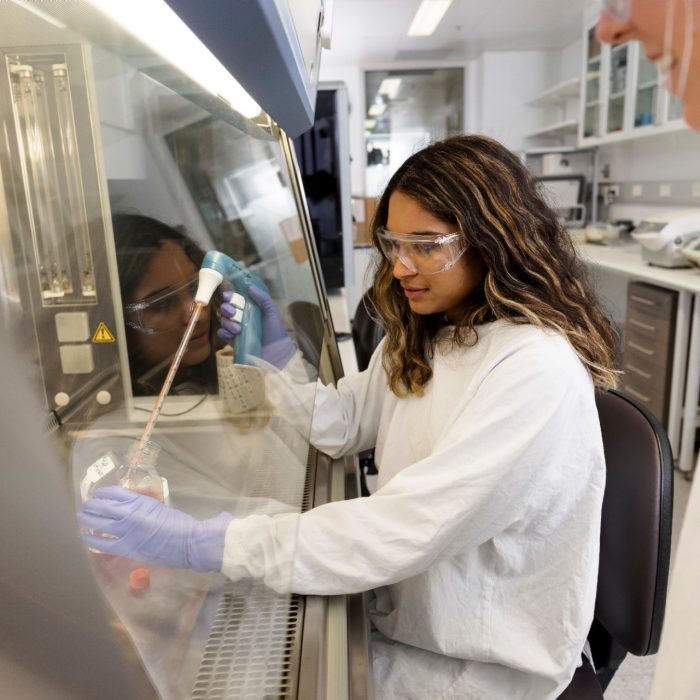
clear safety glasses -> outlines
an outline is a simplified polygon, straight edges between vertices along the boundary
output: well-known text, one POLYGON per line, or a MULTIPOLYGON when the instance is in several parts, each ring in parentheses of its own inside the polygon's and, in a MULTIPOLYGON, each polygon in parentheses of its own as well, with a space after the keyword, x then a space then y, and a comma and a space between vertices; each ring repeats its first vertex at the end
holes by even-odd
POLYGON ((630 17, 630 8, 632 0, 596 0, 603 10, 615 18, 621 21, 627 21, 630 17))
POLYGON ((156 334, 169 332, 179 328, 183 328, 183 311, 187 314, 191 313, 198 284, 198 275, 195 275, 184 284, 167 288, 151 296, 124 306, 126 324, 130 327, 138 330, 146 334, 156 334))
POLYGON ((381 226, 377 231, 377 237, 381 250, 389 262, 394 266, 398 260, 413 273, 427 275, 436 274, 448 270, 455 264, 468 248, 462 233, 458 232, 443 234, 416 233, 401 234, 390 232, 381 226))

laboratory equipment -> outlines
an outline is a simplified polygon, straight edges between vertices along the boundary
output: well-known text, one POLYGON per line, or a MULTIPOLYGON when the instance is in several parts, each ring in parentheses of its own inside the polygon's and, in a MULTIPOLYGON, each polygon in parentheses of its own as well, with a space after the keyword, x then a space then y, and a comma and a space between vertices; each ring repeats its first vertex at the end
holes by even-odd
POLYGON ((681 211, 671 211, 644 218, 631 234, 632 238, 642 245, 642 259, 652 265, 669 268, 689 267, 690 263, 687 257, 683 255, 683 249, 693 240, 700 237, 700 210, 685 210, 681 211))
POLYGON ((683 255, 694 267, 700 267, 700 237, 693 240, 681 250, 683 255))
MULTIPOLYGON (((261 357, 262 349, 262 341, 261 312, 258 306, 251 301, 249 289, 253 285, 268 293, 268 288, 262 280, 230 257, 218 251, 209 251, 206 255, 202 264, 202 273, 207 271, 219 273, 221 280, 226 279, 235 289, 242 299, 243 304, 242 313, 240 318, 241 330, 236 346, 234 359, 235 363, 250 365, 255 363, 256 359, 261 357)), ((199 289, 196 298, 200 296, 199 289)))
MULTIPOLYGON (((227 510, 237 517, 301 511, 355 493, 354 460, 332 460, 309 445, 314 392, 280 396, 264 391, 265 378, 253 364, 260 339, 252 332, 239 358, 215 339, 221 299, 214 274, 211 303, 199 313, 209 323, 183 343, 189 324, 189 284, 207 250, 219 251, 225 274, 244 298, 252 283, 270 295, 292 340, 303 323, 290 308, 314 309, 322 332, 307 336, 303 381, 337 382, 342 370, 292 142, 287 135, 160 0, 116 4, 97 0, 76 0, 70 3, 0 3, 0 118, 4 124, 0 160, 0 294, 4 338, 18 340, 40 399, 34 424, 49 424, 60 453, 61 480, 71 480, 75 500, 60 507, 73 513, 84 494, 120 475, 144 437, 161 447, 155 467, 171 505, 203 521, 227 510), (177 269, 176 279, 162 283, 175 296, 137 286, 152 277, 160 259, 131 242, 134 261, 141 263, 132 295, 123 291, 124 268, 113 223, 118 215, 137 213, 164 223, 190 241, 164 270, 177 269), (150 334, 137 304, 144 299, 167 308, 179 321, 150 334), (154 379, 145 391, 132 381, 131 370, 137 360, 147 364, 155 347, 167 358, 147 366, 154 379), (169 389, 153 415, 158 387, 164 386, 179 345, 186 346, 169 389), (85 474, 106 455, 112 455, 114 473, 93 473, 84 485, 85 474), (202 257, 181 255, 184 248, 201 251, 202 257), (175 48, 163 45, 176 36, 175 48)), ((98 586, 113 616, 107 630, 118 628, 153 686, 152 696, 168 700, 204 698, 216 692, 223 697, 367 697, 369 674, 363 599, 279 595, 258 581, 228 582, 218 575, 154 566, 147 573, 71 581, 74 595, 98 586)), ((22 509, 38 517, 45 511, 29 487, 22 509)), ((36 580, 43 564, 43 550, 28 541, 36 580)), ((13 591, 25 588, 22 566, 12 568, 13 591)), ((259 82, 269 80, 253 52, 247 54, 259 82)), ((243 309, 254 318, 244 327, 255 330, 257 305, 244 299, 243 309)), ((52 488, 50 498, 60 502, 66 490, 52 488)), ((68 575, 53 564, 49 578, 68 575)), ((42 638, 42 624, 35 624, 37 640, 42 638)), ((77 545, 74 531, 65 549, 77 545)), ((117 563, 101 558, 103 569, 117 563)))

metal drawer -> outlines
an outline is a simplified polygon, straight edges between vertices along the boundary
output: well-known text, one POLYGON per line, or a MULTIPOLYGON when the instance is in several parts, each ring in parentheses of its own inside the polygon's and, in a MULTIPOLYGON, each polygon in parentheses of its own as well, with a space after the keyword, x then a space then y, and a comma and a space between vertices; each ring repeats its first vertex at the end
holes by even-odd
POLYGON ((665 386, 657 384, 652 386, 644 380, 637 377, 632 372, 626 371, 623 377, 622 387, 622 391, 646 406, 661 421, 665 420, 665 414, 667 399, 667 392, 665 386))
POLYGON ((631 353, 650 364, 654 370, 663 374, 668 364, 671 353, 671 345, 667 338, 651 338, 646 334, 641 332, 635 328, 628 327, 625 336, 623 361, 627 362, 631 353))
POLYGON ((664 318, 670 320, 672 317, 677 296, 676 292, 640 282, 631 282, 628 286, 628 296, 627 301, 628 317, 635 309, 658 318, 664 318))
POLYGON ((626 332, 634 334, 636 338, 644 339, 650 344, 657 346, 669 343, 671 338, 672 324, 670 318, 664 318, 636 309, 629 311, 626 322, 626 332))

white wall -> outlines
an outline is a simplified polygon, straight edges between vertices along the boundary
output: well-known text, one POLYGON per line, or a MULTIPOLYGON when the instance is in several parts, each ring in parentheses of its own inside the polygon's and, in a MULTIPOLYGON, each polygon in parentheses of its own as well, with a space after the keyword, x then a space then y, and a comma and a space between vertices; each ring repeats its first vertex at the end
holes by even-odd
MULTIPOLYGON (((552 59, 551 53, 546 51, 500 51, 498 52, 485 52, 478 61, 480 65, 480 78, 481 88, 479 98, 478 123, 471 125, 472 130, 495 138, 513 150, 521 150, 531 145, 523 136, 535 130, 542 125, 542 116, 538 109, 527 104, 532 98, 550 86, 549 72, 552 59)), ((479 91, 474 90, 474 98, 479 91)))

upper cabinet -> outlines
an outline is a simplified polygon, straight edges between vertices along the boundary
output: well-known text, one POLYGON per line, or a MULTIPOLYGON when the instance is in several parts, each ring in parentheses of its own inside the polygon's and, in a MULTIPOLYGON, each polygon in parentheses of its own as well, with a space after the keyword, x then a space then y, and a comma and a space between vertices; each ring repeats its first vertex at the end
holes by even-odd
POLYGON ((529 105, 534 107, 543 108, 550 116, 542 127, 537 130, 526 135, 526 138, 550 138, 563 139, 570 135, 575 135, 578 131, 578 118, 571 114, 570 103, 578 98, 580 89, 580 81, 578 77, 573 77, 554 85, 530 100, 529 105))
POLYGON ((685 128, 679 102, 662 86, 657 65, 646 58, 638 42, 629 42, 613 46, 601 44, 596 35, 596 17, 586 23, 584 30, 579 131, 578 135, 579 145, 588 146, 660 133, 685 128))
POLYGON ((601 116, 602 112, 601 97, 601 78, 602 56, 601 45, 596 36, 594 27, 589 27, 584 38, 584 66, 581 84, 582 88, 582 96, 581 103, 582 117, 580 121, 579 140, 597 138, 601 137, 601 116))

